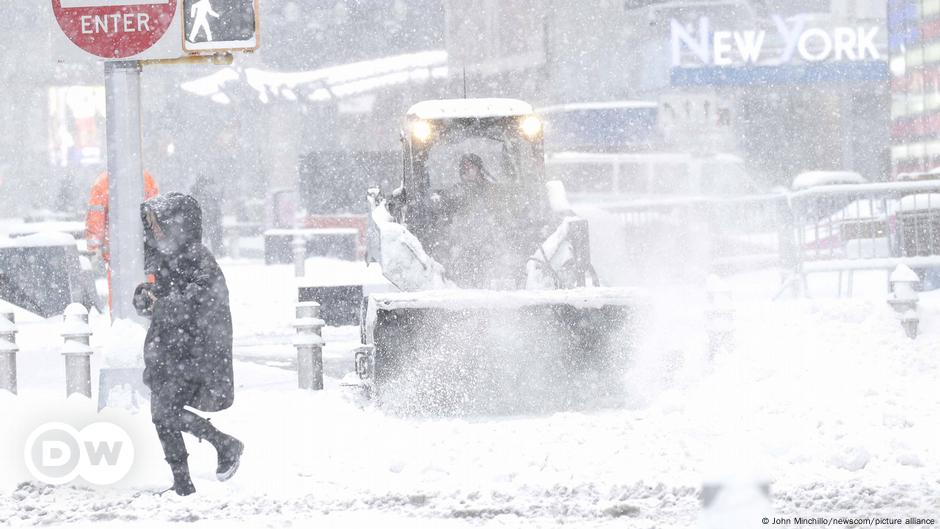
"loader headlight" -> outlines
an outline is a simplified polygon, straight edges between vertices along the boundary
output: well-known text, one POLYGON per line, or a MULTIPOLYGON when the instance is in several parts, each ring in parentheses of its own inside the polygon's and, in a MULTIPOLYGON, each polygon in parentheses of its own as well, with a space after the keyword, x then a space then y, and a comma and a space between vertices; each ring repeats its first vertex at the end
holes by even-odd
POLYGON ((416 140, 423 143, 430 139, 432 132, 431 124, 427 121, 423 120, 416 120, 411 123, 411 135, 416 140))
POLYGON ((543 126, 541 119, 533 115, 528 115, 521 119, 520 124, 520 128, 522 132, 527 138, 532 139, 536 138, 541 133, 543 126))

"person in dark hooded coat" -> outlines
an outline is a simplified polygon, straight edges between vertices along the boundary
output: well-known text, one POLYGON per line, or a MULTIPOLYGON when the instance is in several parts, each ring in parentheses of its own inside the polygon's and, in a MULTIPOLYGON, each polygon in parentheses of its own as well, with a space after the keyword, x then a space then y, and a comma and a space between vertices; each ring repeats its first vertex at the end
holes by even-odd
POLYGON ((140 206, 145 235, 145 269, 156 281, 139 285, 133 298, 138 312, 151 318, 144 349, 145 365, 144 382, 151 390, 152 419, 174 478, 173 490, 181 496, 196 492, 189 475, 188 456, 181 432, 186 432, 210 442, 216 449, 218 457, 217 478, 223 481, 230 478, 237 469, 243 446, 240 441, 214 428, 208 420, 185 408, 190 407, 207 412, 220 411, 231 406, 234 399, 232 355, 232 325, 226 281, 215 259, 202 243, 201 207, 193 197, 178 193, 167 193, 148 200, 140 206))

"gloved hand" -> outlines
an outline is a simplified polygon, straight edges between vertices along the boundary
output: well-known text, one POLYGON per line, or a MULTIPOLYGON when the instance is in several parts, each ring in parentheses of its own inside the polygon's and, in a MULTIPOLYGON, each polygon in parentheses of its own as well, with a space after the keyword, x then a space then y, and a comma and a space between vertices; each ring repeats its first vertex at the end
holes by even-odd
POLYGON ((154 287, 154 283, 141 283, 136 287, 133 298, 133 305, 137 311, 138 315, 143 316, 148 316, 152 315, 154 301, 157 299, 153 292, 154 287))

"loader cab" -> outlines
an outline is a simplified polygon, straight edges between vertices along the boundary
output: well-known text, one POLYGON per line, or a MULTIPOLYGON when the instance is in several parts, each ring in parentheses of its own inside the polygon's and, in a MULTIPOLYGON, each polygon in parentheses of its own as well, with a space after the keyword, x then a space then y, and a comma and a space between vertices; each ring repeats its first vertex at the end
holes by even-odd
POLYGON ((459 265, 452 262, 455 252, 482 252, 494 245, 511 254, 532 250, 532 245, 526 243, 536 226, 545 222, 545 184, 541 121, 527 102, 510 99, 461 99, 428 101, 416 104, 408 111, 402 131, 403 153, 403 169, 398 216, 428 249, 430 254, 453 270, 459 270, 459 265), (462 169, 469 157, 478 161, 485 176, 478 186, 461 179, 462 169), (514 230, 519 234, 496 233, 514 230))
POLYGON ((531 105, 521 101, 508 99, 461 99, 453 100, 427 101, 414 105, 408 112, 402 133, 403 149, 403 188, 408 196, 407 203, 413 210, 420 209, 423 202, 429 201, 435 193, 445 192, 459 183, 461 159, 471 154, 479 157, 493 182, 508 194, 521 194, 543 185, 544 177, 541 119, 534 115, 531 105))

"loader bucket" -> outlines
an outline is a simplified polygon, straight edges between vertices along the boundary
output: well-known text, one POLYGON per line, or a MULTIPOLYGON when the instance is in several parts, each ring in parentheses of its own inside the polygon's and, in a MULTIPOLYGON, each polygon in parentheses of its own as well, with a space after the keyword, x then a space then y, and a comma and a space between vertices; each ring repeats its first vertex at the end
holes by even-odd
POLYGON ((623 395, 622 380, 645 301, 637 290, 585 288, 549 291, 435 291, 375 295, 370 298, 369 317, 374 348, 373 384, 381 406, 405 413, 443 415, 535 413, 616 404, 623 395))

